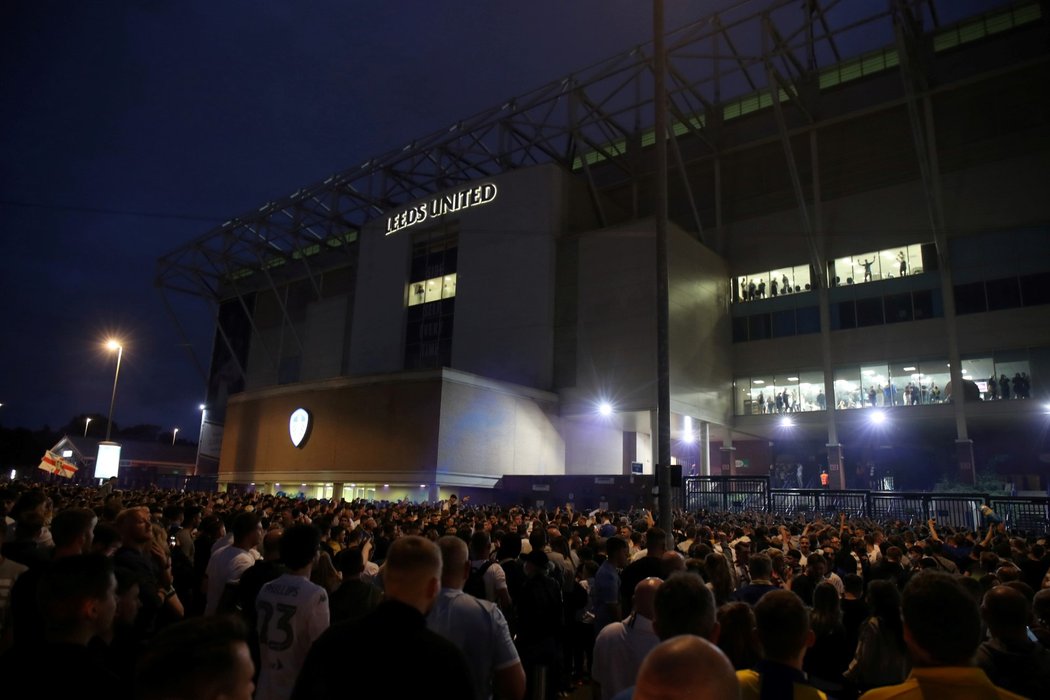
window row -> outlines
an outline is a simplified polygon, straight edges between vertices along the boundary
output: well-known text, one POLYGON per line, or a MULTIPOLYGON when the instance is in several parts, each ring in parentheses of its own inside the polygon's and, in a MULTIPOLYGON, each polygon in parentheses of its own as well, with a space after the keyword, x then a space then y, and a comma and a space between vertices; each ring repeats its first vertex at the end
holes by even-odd
MULTIPOLYGON (((838 287, 916 275, 936 268, 935 250, 932 244, 912 244, 898 247, 841 257, 828 262, 827 279, 830 287, 838 287)), ((812 290, 813 274, 810 265, 796 265, 732 278, 734 300, 740 302, 753 301, 812 290)))
POLYGON ((734 291, 734 298, 743 301, 751 301, 759 299, 769 298, 811 290, 811 270, 809 265, 800 265, 781 268, 765 272, 746 275, 733 279, 734 291))
POLYGON ((880 250, 838 258, 830 262, 828 279, 831 287, 864 283, 907 276, 924 272, 927 267, 924 263, 922 245, 914 244, 895 248, 880 250))
MULTIPOLYGON (((840 330, 943 317, 943 307, 939 290, 919 290, 863 299, 830 302, 830 330, 840 330)), ((814 306, 733 317, 733 342, 745 342, 820 332, 818 308, 814 306)))
MULTIPOLYGON (((943 360, 899 361, 845 367, 833 370, 834 406, 842 410, 876 407, 909 406, 946 403, 952 396, 949 364, 943 360)), ((735 379, 734 405, 735 415, 752 415, 826 410, 828 404, 822 371, 817 370, 803 370, 735 379)), ((1025 351, 1007 351, 992 356, 962 360, 962 377, 967 400, 1010 400, 1031 398, 1030 363, 1025 351)))
POLYGON ((1041 273, 1017 277, 1010 277, 958 285, 954 289, 957 314, 966 314, 1046 304, 1050 303, 1050 273, 1041 273))
POLYGON ((409 307, 441 300, 454 298, 456 291, 457 274, 453 273, 438 277, 410 283, 409 288, 408 303, 409 307))

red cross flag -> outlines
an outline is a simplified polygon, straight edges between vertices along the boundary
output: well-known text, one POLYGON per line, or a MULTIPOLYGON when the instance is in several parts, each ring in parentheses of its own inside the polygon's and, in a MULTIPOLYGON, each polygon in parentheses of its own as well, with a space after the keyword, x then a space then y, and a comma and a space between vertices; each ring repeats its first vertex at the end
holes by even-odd
POLYGON ((38 467, 40 469, 67 478, 72 478, 75 473, 78 469, 73 463, 66 460, 50 450, 47 450, 38 467))

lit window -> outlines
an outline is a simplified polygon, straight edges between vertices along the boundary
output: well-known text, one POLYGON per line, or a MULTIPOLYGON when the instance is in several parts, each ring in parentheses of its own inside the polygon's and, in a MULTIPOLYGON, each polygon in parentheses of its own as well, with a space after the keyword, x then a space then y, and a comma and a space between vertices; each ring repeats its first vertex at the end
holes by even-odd
POLYGON ((455 297, 457 276, 455 272, 448 275, 409 283, 408 307, 455 297))

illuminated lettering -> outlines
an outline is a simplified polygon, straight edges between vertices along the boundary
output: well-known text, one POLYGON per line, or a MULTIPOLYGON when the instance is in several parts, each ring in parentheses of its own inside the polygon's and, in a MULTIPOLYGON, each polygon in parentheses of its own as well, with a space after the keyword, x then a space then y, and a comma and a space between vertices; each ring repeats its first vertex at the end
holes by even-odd
POLYGON ((496 199, 498 192, 497 185, 490 183, 485 183, 480 185, 463 189, 456 192, 435 197, 429 201, 415 204, 387 218, 386 227, 386 235, 390 235, 404 229, 423 222, 430 218, 434 218, 489 203, 496 199))

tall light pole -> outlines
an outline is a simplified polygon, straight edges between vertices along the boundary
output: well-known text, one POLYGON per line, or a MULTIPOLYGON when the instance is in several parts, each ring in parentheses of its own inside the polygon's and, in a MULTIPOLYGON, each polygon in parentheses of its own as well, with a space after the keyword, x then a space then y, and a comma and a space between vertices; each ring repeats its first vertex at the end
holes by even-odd
POLYGON ((664 41, 664 19, 663 0, 653 0, 654 104, 655 218, 657 258, 657 427, 657 461, 655 471, 658 493, 659 526, 664 529, 669 547, 673 547, 672 530, 671 499, 670 379, 668 245, 667 233, 668 217, 667 150, 666 128, 667 114, 667 98, 665 82, 666 60, 664 41))
POLYGON ((174 446, 176 441, 176 437, 179 430, 179 428, 175 427, 173 431, 173 435, 172 444, 174 446))
POLYGON ((120 367, 122 356, 122 345, 116 340, 110 339, 106 344, 107 349, 117 351, 117 360, 110 405, 108 417, 107 428, 105 441, 109 443, 111 436, 113 411, 115 403, 115 398, 120 367))
POLYGON ((89 417, 86 417, 85 419, 84 436, 86 437, 88 431, 88 427, 93 418, 89 417))

